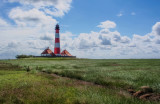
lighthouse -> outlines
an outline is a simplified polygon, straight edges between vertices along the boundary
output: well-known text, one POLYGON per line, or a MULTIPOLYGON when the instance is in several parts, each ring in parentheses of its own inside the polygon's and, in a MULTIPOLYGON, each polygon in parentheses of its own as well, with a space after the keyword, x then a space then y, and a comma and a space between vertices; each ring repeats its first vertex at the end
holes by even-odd
POLYGON ((41 56, 34 56, 37 57, 65 57, 76 58, 76 56, 72 56, 66 49, 61 52, 60 49, 60 38, 59 31, 60 29, 58 23, 55 28, 55 41, 54 50, 54 54, 50 48, 49 50, 49 47, 44 50, 41 54, 41 56))
POLYGON ((61 56, 60 51, 60 39, 59 32, 60 28, 59 30, 59 25, 57 24, 55 28, 55 40, 54 53, 56 56, 61 56))

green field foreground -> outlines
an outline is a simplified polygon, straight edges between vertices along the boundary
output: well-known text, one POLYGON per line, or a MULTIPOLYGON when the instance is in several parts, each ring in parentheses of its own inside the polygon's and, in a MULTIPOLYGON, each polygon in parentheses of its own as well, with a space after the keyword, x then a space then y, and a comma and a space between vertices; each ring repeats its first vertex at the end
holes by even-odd
POLYGON ((144 59, 112 60, 106 60, 84 59, 61 59, 39 58, 28 58, 30 59, 6 60, 0 60, 0 103, 11 103, 19 104, 35 103, 68 104, 147 104, 160 103, 156 102, 143 101, 129 96, 127 92, 125 92, 128 88, 132 88, 138 90, 142 86, 151 86, 156 93, 160 93, 160 59, 144 59), (78 81, 80 80, 85 81, 93 83, 94 84, 85 84, 78 81), (52 76, 52 72, 56 74, 63 77, 55 78, 57 77, 52 76), (29 66, 30 72, 26 72, 29 66), (47 74, 41 72, 46 72, 50 74, 47 74), (71 79, 65 78, 65 77, 69 77, 71 79), (4 64, 8 62, 10 64, 4 64))

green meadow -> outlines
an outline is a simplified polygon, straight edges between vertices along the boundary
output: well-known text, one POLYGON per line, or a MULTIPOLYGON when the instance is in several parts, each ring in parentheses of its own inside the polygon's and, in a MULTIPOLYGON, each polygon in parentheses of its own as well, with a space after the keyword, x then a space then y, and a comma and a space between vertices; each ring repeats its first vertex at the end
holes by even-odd
POLYGON ((131 96, 127 91, 127 89, 131 88, 135 90, 139 90, 141 86, 149 86, 153 89, 155 93, 160 93, 160 59, 107 59, 81 59, 47 58, 25 58, 27 59, 4 60, 0 60, 0 103, 5 104, 58 104, 157 104, 160 102, 150 101, 146 101, 135 98, 131 96), (29 72, 25 71, 28 70, 29 72))

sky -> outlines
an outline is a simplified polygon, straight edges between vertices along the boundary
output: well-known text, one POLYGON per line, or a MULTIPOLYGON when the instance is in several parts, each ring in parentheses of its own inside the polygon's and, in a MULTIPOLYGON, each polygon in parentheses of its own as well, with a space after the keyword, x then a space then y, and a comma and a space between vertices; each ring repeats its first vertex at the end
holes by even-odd
POLYGON ((0 59, 13 59, 17 55, 22 54, 39 56, 44 49, 48 47, 54 52, 54 47, 55 25, 58 23, 60 26, 61 51, 67 49, 71 54, 76 56, 79 58, 104 59, 135 59, 160 58, 160 4, 160 0, 0 0, 0 59))

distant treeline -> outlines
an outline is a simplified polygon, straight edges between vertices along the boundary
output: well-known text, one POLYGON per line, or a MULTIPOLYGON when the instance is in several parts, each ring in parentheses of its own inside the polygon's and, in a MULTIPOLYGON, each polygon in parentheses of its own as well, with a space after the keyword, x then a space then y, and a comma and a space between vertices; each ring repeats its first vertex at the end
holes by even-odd
POLYGON ((32 55, 16 55, 17 60, 18 59, 23 58, 30 58, 34 56, 32 55))

